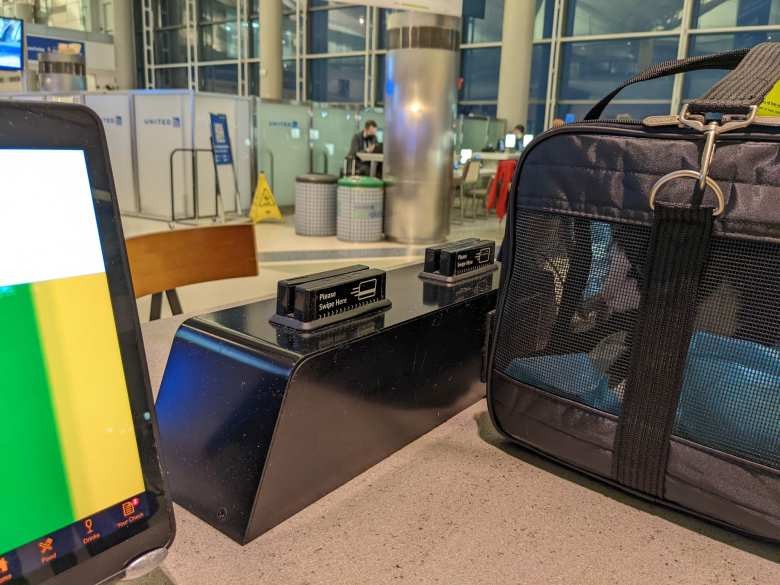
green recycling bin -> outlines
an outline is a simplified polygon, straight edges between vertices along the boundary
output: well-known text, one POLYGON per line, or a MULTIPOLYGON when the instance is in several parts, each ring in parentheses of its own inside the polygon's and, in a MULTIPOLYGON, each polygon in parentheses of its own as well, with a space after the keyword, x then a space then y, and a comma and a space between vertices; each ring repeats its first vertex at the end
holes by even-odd
POLYGON ((359 176, 342 177, 338 182, 337 201, 337 236, 339 240, 354 242, 371 242, 384 240, 384 182, 376 178, 359 176))

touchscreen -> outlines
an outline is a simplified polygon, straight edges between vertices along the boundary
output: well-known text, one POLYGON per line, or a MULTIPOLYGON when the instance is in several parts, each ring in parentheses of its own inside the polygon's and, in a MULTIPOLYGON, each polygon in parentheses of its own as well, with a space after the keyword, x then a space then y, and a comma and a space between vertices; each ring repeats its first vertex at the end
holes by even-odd
POLYGON ((0 412, 0 583, 38 583, 142 529, 150 514, 122 362, 84 152, 77 150, 0 149, 0 412))

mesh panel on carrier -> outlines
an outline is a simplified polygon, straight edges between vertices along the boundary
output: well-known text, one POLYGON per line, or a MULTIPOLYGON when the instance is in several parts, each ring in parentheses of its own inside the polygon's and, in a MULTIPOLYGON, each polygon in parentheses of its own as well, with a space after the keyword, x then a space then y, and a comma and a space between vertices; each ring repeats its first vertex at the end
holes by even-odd
MULTIPOLYGON (((515 223, 516 255, 500 328, 495 363, 497 370, 527 385, 619 416, 629 371, 632 342, 639 311, 645 260, 650 239, 651 227, 616 223, 520 210, 515 223)), ((780 466, 780 246, 715 237, 712 241, 710 256, 699 291, 695 324, 673 434, 694 442, 776 468, 780 466)))

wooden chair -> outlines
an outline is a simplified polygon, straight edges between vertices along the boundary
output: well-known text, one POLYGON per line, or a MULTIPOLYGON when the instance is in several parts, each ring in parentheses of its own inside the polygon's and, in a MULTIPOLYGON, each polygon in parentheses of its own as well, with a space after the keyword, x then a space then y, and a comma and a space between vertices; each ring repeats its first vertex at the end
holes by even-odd
POLYGON ((253 224, 237 224, 165 231, 126 239, 126 245, 136 299, 152 294, 150 320, 158 320, 161 315, 163 291, 166 295, 172 314, 177 315, 183 312, 176 288, 181 286, 230 278, 254 276, 258 274, 254 228, 253 224))

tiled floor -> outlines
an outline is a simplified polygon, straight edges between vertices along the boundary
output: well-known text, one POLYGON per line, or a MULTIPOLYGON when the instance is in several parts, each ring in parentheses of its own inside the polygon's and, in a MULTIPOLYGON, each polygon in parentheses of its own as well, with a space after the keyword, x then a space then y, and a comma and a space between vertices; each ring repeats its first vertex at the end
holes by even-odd
MULTIPOLYGON (((207 283, 179 288, 179 295, 185 312, 191 314, 201 313, 215 308, 270 296, 275 293, 277 281, 283 278, 331 269, 357 262, 387 270, 422 261, 425 246, 410 246, 389 242, 367 243, 351 243, 339 241, 336 237, 302 237, 295 234, 292 216, 288 216, 283 223, 263 223, 255 226, 259 265, 259 276, 207 283)), ((450 241, 468 237, 479 237, 501 241, 503 234, 503 227, 494 216, 451 226, 450 241)), ((123 217, 123 226, 126 238, 169 229, 167 223, 133 217, 123 217)), ((138 310, 142 321, 148 321, 150 297, 138 299, 138 310)), ((169 316, 168 308, 164 302, 163 317, 169 316)), ((187 226, 182 225, 175 228, 184 230, 187 226)))

